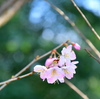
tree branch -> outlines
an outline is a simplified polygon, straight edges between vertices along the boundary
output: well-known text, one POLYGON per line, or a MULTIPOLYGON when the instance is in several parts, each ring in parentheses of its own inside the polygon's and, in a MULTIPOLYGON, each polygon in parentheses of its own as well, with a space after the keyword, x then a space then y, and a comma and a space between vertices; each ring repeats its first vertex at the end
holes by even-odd
POLYGON ((47 0, 44 1, 46 1, 50 4, 52 8, 56 11, 67 21, 68 21, 68 22, 77 32, 80 36, 88 45, 94 52, 97 56, 98 57, 100 58, 100 53, 92 43, 89 39, 86 38, 83 34, 78 28, 73 21, 71 21, 69 17, 67 15, 66 16, 62 10, 55 6, 47 0))
POLYGON ((79 8, 74 1, 75 0, 71 0, 71 1, 75 7, 81 15, 88 25, 97 38, 100 40, 100 37, 92 26, 86 17, 79 8))
POLYGON ((89 55, 89 56, 93 58, 100 64, 100 58, 97 58, 90 53, 86 48, 85 50, 89 55))
MULTIPOLYGON (((16 74, 12 77, 16 77, 15 78, 21 74, 29 68, 31 67, 29 66, 31 66, 37 61, 45 57, 51 53, 53 51, 50 51, 46 53, 39 57, 34 59, 27 65, 21 70, 16 74)), ((64 43, 68 43, 69 41, 69 40, 65 42, 55 48, 53 49, 57 49, 63 46, 64 44, 64 43)), ((6 87, 7 84, 5 84, 1 86, 0 89, 1 90, 5 87, 6 87)))
POLYGON ((69 81, 66 79, 65 78, 65 83, 77 93, 84 99, 90 99, 81 91, 74 85, 69 81))
POLYGON ((6 81, 2 82, 0 82, 0 85, 7 84, 8 84, 13 81, 17 81, 16 80, 24 78, 33 74, 34 72, 35 74, 34 70, 33 72, 28 73, 24 75, 17 77, 13 77, 12 75, 12 78, 6 81))

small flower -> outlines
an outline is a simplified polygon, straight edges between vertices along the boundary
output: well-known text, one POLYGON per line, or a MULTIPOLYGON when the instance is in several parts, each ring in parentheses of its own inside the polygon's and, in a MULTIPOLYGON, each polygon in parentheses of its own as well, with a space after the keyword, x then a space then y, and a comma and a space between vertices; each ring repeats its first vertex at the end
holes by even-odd
POLYGON ((72 49, 72 45, 70 45, 66 48, 64 47, 61 52, 62 53, 61 57, 60 55, 59 66, 66 65, 64 64, 69 64, 71 60, 75 60, 76 58, 76 56, 73 50, 72 49))
POLYGON ((80 62, 76 61, 72 61, 74 62, 70 62, 70 64, 62 67, 62 69, 66 78, 70 79, 74 77, 72 76, 76 73, 75 69, 77 68, 75 64, 78 64, 80 62))
POLYGON ((64 71, 64 76, 69 79, 73 78, 73 75, 76 73, 74 68, 70 66, 64 66, 66 67, 62 67, 63 73, 64 71))
POLYGON ((81 48, 79 44, 77 43, 72 43, 72 44, 76 50, 80 50, 81 48))
POLYGON ((45 66, 50 67, 58 66, 58 65, 57 62, 58 64, 58 59, 56 58, 48 58, 45 63, 45 66))
POLYGON ((40 74, 40 78, 44 80, 45 80, 46 76, 47 77, 46 73, 47 69, 45 66, 37 65, 34 67, 34 71, 37 72, 41 73, 40 74))
POLYGON ((47 71, 47 79, 48 83, 53 83, 58 80, 62 83, 64 82, 64 77, 63 79, 64 75, 62 69, 58 67, 52 67, 51 69, 50 67, 47 71))
POLYGON ((72 45, 70 45, 66 48, 64 47, 61 52, 64 57, 65 55, 65 57, 70 59, 71 60, 75 60, 76 58, 76 56, 73 50, 72 49, 72 45))

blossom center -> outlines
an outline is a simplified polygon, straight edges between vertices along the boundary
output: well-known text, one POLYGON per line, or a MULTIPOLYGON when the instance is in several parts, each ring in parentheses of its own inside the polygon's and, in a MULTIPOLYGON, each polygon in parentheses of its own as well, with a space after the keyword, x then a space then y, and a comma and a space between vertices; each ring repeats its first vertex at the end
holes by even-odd
POLYGON ((51 73, 53 75, 57 74, 57 73, 56 69, 53 69, 51 73))
POLYGON ((65 74, 70 73, 65 69, 63 69, 64 73, 65 74))
POLYGON ((67 54, 63 55, 66 57, 71 57, 67 54))

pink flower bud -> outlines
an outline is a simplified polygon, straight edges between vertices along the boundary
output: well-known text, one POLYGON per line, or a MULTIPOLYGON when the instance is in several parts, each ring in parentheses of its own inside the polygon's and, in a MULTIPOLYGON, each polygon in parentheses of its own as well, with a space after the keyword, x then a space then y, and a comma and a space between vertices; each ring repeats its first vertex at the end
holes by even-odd
POLYGON ((76 50, 80 50, 81 48, 79 44, 77 43, 72 43, 72 44, 76 50))
POLYGON ((48 58, 45 63, 45 66, 53 67, 53 61, 58 59, 56 58, 48 58))

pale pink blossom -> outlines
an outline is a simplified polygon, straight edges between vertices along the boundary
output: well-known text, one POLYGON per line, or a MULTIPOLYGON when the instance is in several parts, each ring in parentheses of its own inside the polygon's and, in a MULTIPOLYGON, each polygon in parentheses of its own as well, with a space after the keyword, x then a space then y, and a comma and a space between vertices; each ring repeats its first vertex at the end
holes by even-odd
POLYGON ((40 78, 44 80, 47 79, 48 84, 49 83, 53 83, 58 80, 62 83, 64 82, 64 77, 63 79, 64 75, 64 74, 61 68, 57 67, 52 67, 48 69, 44 66, 38 65, 37 64, 34 68, 35 73, 36 72, 39 72, 40 74, 40 78))
POLYGON ((66 66, 62 67, 63 72, 65 77, 69 79, 73 78, 73 75, 76 73, 74 68, 70 66, 66 66))
POLYGON ((76 73, 75 69, 77 68, 76 65, 77 64, 80 62, 76 61, 72 61, 74 62, 70 62, 70 64, 62 67, 63 73, 64 71, 64 76, 69 79, 73 78, 74 74, 76 73))
POLYGON ((34 67, 34 71, 37 72, 41 73, 40 74, 40 78, 44 80, 45 80, 46 76, 47 77, 46 73, 47 69, 45 66, 37 65, 34 67))
POLYGON ((64 75, 62 69, 58 67, 51 67, 53 68, 49 68, 47 71, 47 82, 49 83, 53 83, 58 80, 62 83, 64 82, 64 77, 63 79, 64 75))
POLYGON ((77 43, 72 43, 72 44, 76 50, 80 50, 81 48, 79 44, 77 43))
POLYGON ((73 50, 72 49, 72 45, 70 45, 66 48, 64 47, 61 52, 64 57, 65 55, 65 57, 70 59, 71 60, 75 60, 76 58, 76 56, 73 50))
POLYGON ((75 60, 76 58, 75 52, 72 50, 72 45, 70 45, 66 48, 64 47, 61 52, 62 54, 60 57, 59 64, 58 62, 59 66, 62 66, 66 64, 69 64, 71 60, 75 60))

